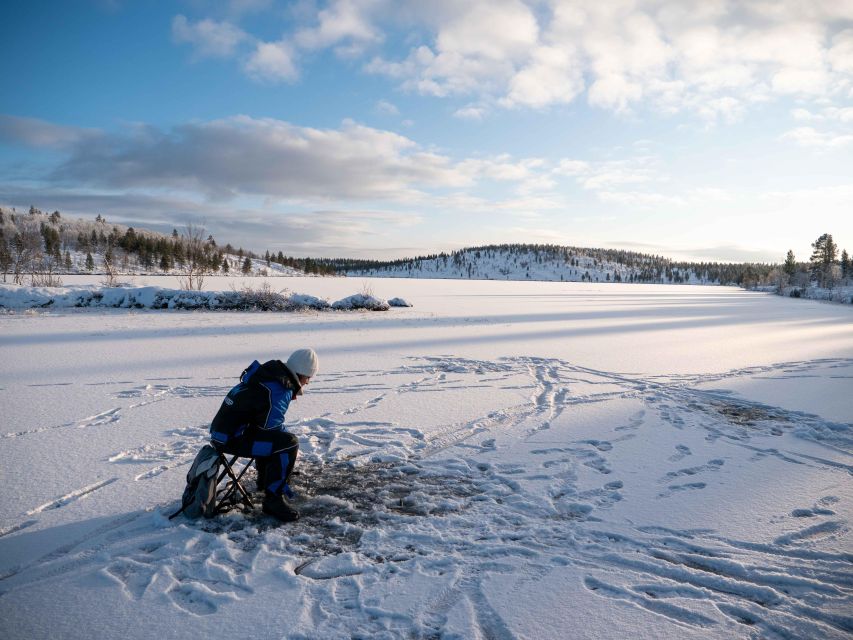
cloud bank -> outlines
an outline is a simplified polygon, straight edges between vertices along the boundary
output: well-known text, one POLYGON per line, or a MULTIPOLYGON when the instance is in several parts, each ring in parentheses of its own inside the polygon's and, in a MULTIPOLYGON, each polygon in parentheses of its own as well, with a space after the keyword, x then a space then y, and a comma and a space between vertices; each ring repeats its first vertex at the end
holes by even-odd
POLYGON ((405 90, 430 96, 474 98, 480 106, 459 109, 459 117, 482 118, 485 104, 493 108, 548 108, 582 100, 594 107, 621 113, 647 108, 664 113, 688 112, 706 120, 737 120, 754 104, 791 96, 806 100, 832 96, 844 99, 853 97, 853 0, 778 0, 708 0, 704 2, 663 3, 658 0, 524 0, 484 0, 420 2, 415 0, 330 0, 311 10, 298 11, 292 24, 281 24, 281 37, 272 41, 248 34, 235 24, 205 18, 194 22, 178 15, 172 24, 175 41, 192 46, 197 56, 236 57, 253 79, 268 82, 293 82, 310 56, 328 48, 341 57, 361 59, 364 72, 389 77, 405 90), (399 42, 410 43, 401 52, 399 42), (249 49, 240 54, 241 43, 249 49))

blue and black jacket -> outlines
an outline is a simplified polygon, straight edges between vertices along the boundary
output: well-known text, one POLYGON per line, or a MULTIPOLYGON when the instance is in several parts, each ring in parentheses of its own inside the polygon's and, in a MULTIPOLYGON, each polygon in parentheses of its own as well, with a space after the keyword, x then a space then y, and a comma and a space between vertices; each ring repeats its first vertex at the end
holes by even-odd
POLYGON ((210 427, 211 439, 215 444, 225 444, 243 435, 248 430, 275 431, 286 431, 284 424, 284 416, 292 400, 302 392, 298 377, 279 360, 271 360, 262 365, 257 360, 241 373, 240 383, 231 389, 225 398, 210 427))

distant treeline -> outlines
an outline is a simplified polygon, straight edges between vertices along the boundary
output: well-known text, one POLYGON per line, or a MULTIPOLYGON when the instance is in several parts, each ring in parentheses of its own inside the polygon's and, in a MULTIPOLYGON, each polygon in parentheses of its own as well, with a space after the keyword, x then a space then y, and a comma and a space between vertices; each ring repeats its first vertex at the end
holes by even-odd
POLYGON ((94 220, 64 219, 58 210, 48 214, 32 206, 27 213, 0 209, 0 268, 4 282, 9 274, 20 285, 29 276, 31 284, 58 285, 58 274, 87 272, 124 273, 138 271, 186 274, 188 282, 200 287, 199 277, 215 274, 266 272, 258 263, 275 264, 316 275, 396 273, 402 275, 443 274, 452 270, 454 277, 535 277, 535 273, 562 278, 603 281, 653 283, 677 283, 690 282, 732 284, 748 287, 771 284, 794 296, 811 286, 831 290, 839 284, 847 284, 853 275, 853 266, 845 249, 840 252, 830 233, 822 234, 812 245, 813 253, 808 262, 797 262, 791 250, 783 264, 674 261, 662 256, 615 249, 574 247, 550 244, 492 244, 396 260, 374 260, 343 258, 298 258, 267 250, 263 256, 230 244, 221 246, 201 228, 190 225, 181 233, 175 228, 170 235, 112 224, 99 214, 94 220))
POLYGON ((774 268, 773 264, 753 263, 728 263, 675 261, 661 256, 623 250, 599 248, 587 248, 546 244, 499 244, 465 248, 448 253, 444 252, 411 258, 385 261, 354 259, 336 259, 322 261, 339 272, 401 271, 418 271, 428 262, 434 261, 457 267, 464 267, 474 261, 485 259, 494 259, 500 256, 512 258, 522 256, 540 263, 564 264, 579 267, 582 261, 596 267, 609 264, 624 268, 625 276, 620 273, 614 276, 614 281, 646 282, 672 282, 677 283, 689 281, 691 272, 700 281, 752 286, 766 280, 774 268))

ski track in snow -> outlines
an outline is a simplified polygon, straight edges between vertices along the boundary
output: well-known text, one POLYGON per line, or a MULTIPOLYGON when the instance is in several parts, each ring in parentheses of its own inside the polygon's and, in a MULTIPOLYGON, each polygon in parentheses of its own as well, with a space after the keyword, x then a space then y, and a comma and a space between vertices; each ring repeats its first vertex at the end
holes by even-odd
MULTIPOLYGON (((725 637, 736 634, 786 638, 844 638, 853 632, 853 587, 853 553, 822 551, 820 543, 849 535, 850 525, 832 509, 842 498, 833 494, 815 495, 812 504, 778 516, 791 526, 789 532, 763 542, 737 540, 713 530, 675 529, 607 520, 609 508, 630 497, 610 454, 656 421, 672 428, 675 442, 658 477, 656 500, 665 502, 685 492, 702 493, 727 473, 727 458, 702 456, 678 441, 680 432, 703 430, 708 444, 720 441, 744 451, 751 463, 770 457, 795 467, 805 465, 850 475, 851 425, 738 398, 727 391, 696 388, 737 378, 849 377, 832 371, 853 367, 849 359, 828 359, 745 368, 718 374, 648 376, 595 370, 561 360, 523 357, 484 361, 446 356, 413 358, 392 372, 358 371, 330 373, 312 393, 363 397, 338 413, 301 418, 288 427, 301 438, 300 475, 293 477, 301 521, 282 528, 258 512, 235 510, 209 521, 166 521, 176 502, 145 512, 125 513, 26 565, 14 567, 0 577, 0 600, 16 590, 73 576, 96 574, 114 583, 130 601, 162 596, 188 615, 208 616, 254 593, 259 583, 304 588, 311 609, 303 612, 318 637, 440 637, 451 620, 465 619, 474 637, 506 639, 518 637, 484 591, 484 581, 497 574, 516 593, 570 564, 581 570, 584 589, 619 606, 637 607, 684 627, 725 637), (423 433, 416 425, 377 419, 375 410, 396 395, 476 388, 519 388, 529 399, 423 433), (624 424, 614 425, 611 439, 566 439, 553 446, 540 440, 572 407, 629 400, 638 407, 624 424), (789 434, 824 446, 830 454, 826 458, 764 445, 766 439, 789 434), (428 582, 427 596, 415 606, 395 610, 385 599, 412 580, 428 582), (493 462, 490 454, 507 445, 528 448, 518 463, 493 462)), ((128 403, 70 423, 5 434, 1 438, 30 436, 53 429, 94 427, 117 422, 128 412, 154 402, 224 395, 228 384, 197 385, 171 380, 128 381, 110 397, 128 403)), ((189 463, 207 438, 207 424, 168 428, 159 441, 114 453, 108 463, 141 465, 131 481, 144 481, 189 463)), ((0 538, 34 526, 42 515, 128 480, 113 477, 76 489, 21 514, 19 521, 0 529, 0 538)))

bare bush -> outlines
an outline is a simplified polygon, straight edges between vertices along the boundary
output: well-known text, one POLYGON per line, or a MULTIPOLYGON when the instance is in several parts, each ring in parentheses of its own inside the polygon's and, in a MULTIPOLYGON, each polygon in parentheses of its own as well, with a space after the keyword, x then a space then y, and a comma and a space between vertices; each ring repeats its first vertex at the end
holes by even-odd
POLYGON ((61 265, 54 255, 48 254, 41 254, 38 259, 33 262, 33 267, 31 277, 31 286, 57 287, 62 286, 62 281, 57 272, 61 265))
POLYGON ((104 255, 103 261, 104 273, 104 278, 101 282, 101 284, 107 287, 114 287, 118 286, 118 279, 119 271, 114 259, 114 255, 111 247, 108 247, 104 255))
POLYGON ((25 225, 13 238, 11 245, 11 265, 14 284, 24 285, 24 279, 27 274, 33 274, 35 263, 41 256, 42 239, 37 229, 31 225, 25 225))
POLYGON ((182 242, 184 246, 185 258, 182 266, 183 276, 178 279, 180 288, 186 290, 202 290, 204 281, 208 266, 208 258, 206 248, 206 233, 204 227, 189 223, 182 234, 182 242))

